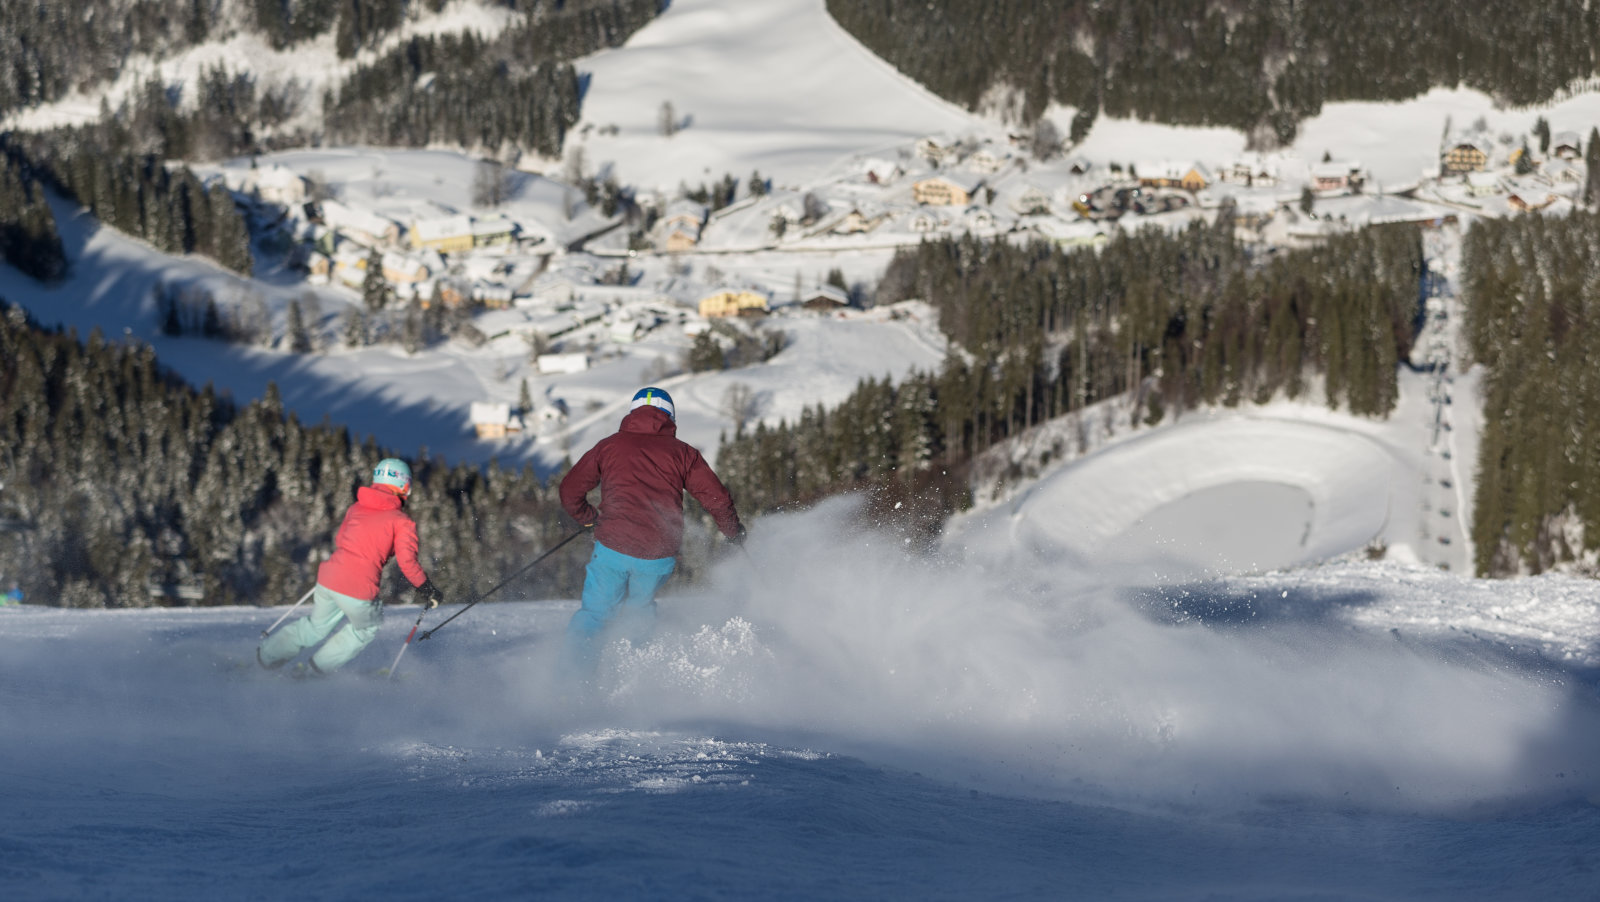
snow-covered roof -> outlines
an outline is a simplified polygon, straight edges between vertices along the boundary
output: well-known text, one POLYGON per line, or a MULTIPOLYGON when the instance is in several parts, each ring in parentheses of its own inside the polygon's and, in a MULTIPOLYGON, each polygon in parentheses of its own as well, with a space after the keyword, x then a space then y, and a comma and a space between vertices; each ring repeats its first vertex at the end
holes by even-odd
POLYGON ((450 216, 428 219, 419 219, 413 223, 412 232, 414 239, 419 242, 429 242, 461 237, 472 234, 473 224, 471 217, 465 214, 456 214, 450 216))
POLYGON ((329 227, 343 231, 380 237, 392 230, 398 231, 400 227, 398 222, 368 211, 349 206, 337 200, 328 199, 320 202, 321 211, 324 221, 329 227))
POLYGON ((1165 160, 1153 161, 1147 160, 1135 163, 1136 175, 1141 179, 1153 179, 1180 180, 1188 176, 1191 172, 1196 173, 1206 180, 1211 180, 1211 172, 1205 165, 1191 160, 1165 160))
POLYGON ((470 406, 470 420, 473 424, 504 425, 510 420, 511 410, 509 403, 493 402, 472 402, 470 406))

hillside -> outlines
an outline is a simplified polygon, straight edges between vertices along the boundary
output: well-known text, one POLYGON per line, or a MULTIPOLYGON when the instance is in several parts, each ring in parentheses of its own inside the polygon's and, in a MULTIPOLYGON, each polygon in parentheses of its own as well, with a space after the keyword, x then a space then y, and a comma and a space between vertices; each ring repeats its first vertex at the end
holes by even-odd
MULTIPOLYGON (((240 281, 194 259, 174 260, 98 227, 65 204, 56 207, 72 269, 65 280, 44 287, 6 268, 0 294, 48 321, 138 339, 196 385, 210 383, 247 401, 276 381, 288 409, 310 423, 326 418, 394 447, 426 449, 449 460, 530 462, 545 473, 611 430, 622 400, 641 382, 661 381, 681 396, 683 435, 709 452, 737 425, 725 402, 733 388, 755 399, 754 416, 767 424, 844 398, 860 380, 930 370, 945 356, 946 346, 926 310, 915 305, 827 317, 801 313, 789 304, 837 271, 847 286, 870 291, 896 248, 923 238, 910 224, 912 174, 940 170, 916 157, 921 140, 1010 156, 1009 168, 989 177, 999 190, 989 218, 996 234, 1013 222, 1069 242, 1093 237, 1105 224, 1071 222, 1063 209, 1054 233, 1008 207, 1030 182, 1046 187, 1056 207, 1087 183, 1067 174, 1068 160, 1043 163, 1014 148, 1005 124, 962 111, 897 73, 840 30, 819 0, 764 4, 680 0, 626 42, 578 61, 586 84, 582 119, 571 134, 565 160, 528 160, 511 174, 510 197, 493 208, 474 202, 478 159, 458 151, 333 148, 297 150, 196 166, 203 174, 238 180, 260 165, 315 176, 326 190, 366 212, 426 207, 522 221, 550 235, 543 246, 523 256, 487 254, 466 263, 469 278, 528 293, 529 305, 481 314, 474 323, 487 344, 449 336, 411 352, 393 343, 345 348, 340 331, 361 298, 349 287, 310 284, 269 241, 258 242, 255 278, 240 281), (679 188, 761 173, 772 189, 709 214, 695 252, 670 255, 589 236, 626 220, 585 199, 573 171, 590 180, 613 178, 643 197, 668 202, 679 188), (776 355, 711 374, 685 371, 700 296, 728 287, 762 291, 777 311, 754 335, 785 338, 776 355), (192 292, 264 317, 265 326, 247 347, 161 334, 161 293, 192 292), (772 215, 812 194, 837 214, 878 209, 893 217, 877 232, 771 237, 772 215), (484 441, 473 436, 468 411, 474 401, 518 403, 524 387, 546 419, 521 437, 484 441), (549 350, 585 352, 591 365, 580 373, 543 373, 533 358, 534 335, 568 329, 574 314, 592 322, 557 338, 549 350), (290 306, 320 311, 317 353, 286 351, 290 306), (886 161, 911 170, 898 183, 874 184, 863 172, 886 161), (633 342, 616 342, 611 331, 630 317, 655 323, 633 342), (665 135, 659 114, 670 103, 680 127, 665 135)), ((1328 154, 1360 162, 1372 185, 1414 185, 1436 158, 1444 127, 1481 121, 1487 136, 1526 134, 1541 116, 1561 131, 1598 118, 1600 95, 1583 94, 1541 110, 1499 110, 1484 93, 1440 89, 1408 102, 1331 104, 1301 126, 1295 147, 1280 160, 1283 184, 1200 192, 1191 208, 1142 219, 1170 229, 1212 214, 1223 196, 1289 209, 1312 162, 1328 154)), ((1218 167, 1246 157, 1244 133, 1222 128, 1181 128, 1102 116, 1074 152, 1094 178, 1131 162, 1189 157, 1218 167)), ((1401 208, 1409 218, 1469 211, 1455 193, 1414 201, 1370 193, 1319 198, 1333 214, 1299 229, 1329 229, 1401 208)), ((345 71, 330 48, 315 43, 238 53, 263 79, 345 71)), ((500 8, 454 3, 383 40, 471 28, 488 34, 505 25, 500 8)), ((80 118, 99 106, 98 94, 29 111, 16 125, 80 118)), ((217 48, 205 44, 162 64, 179 81, 199 71, 217 48)), ((399 331, 405 310, 391 308, 388 329, 399 331)), ((957 232, 969 223, 957 215, 939 228, 957 232)), ((1476 210, 1500 213, 1505 195, 1476 210)), ((1349 551, 1375 536, 1336 542, 1349 551)), ((1437 553, 1453 561, 1465 541, 1437 553)), ((971 173, 971 162, 944 169, 971 173)))

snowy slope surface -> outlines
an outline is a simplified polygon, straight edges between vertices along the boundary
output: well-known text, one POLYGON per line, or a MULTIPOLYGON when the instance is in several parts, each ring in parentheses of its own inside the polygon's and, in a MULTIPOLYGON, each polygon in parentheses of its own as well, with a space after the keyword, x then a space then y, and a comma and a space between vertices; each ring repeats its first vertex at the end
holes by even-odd
MULTIPOLYGON (((350 673, 301 682, 262 673, 249 661, 256 638, 284 609, 92 611, 0 608, 0 684, 6 686, 0 791, 0 895, 13 899, 412 898, 1000 898, 1004 897, 1482 899, 1581 898, 1592 892, 1600 822, 1600 604, 1590 582, 1552 577, 1493 584, 1396 564, 1345 564, 1223 580, 1113 587, 1066 563, 989 566, 982 560, 906 560, 892 540, 848 532, 838 506, 775 522, 705 588, 664 596, 662 626, 653 642, 609 649, 594 696, 576 697, 550 674, 570 603, 483 604, 408 651, 394 681, 350 673)), ((417 612, 398 608, 353 671, 390 663, 417 612)))

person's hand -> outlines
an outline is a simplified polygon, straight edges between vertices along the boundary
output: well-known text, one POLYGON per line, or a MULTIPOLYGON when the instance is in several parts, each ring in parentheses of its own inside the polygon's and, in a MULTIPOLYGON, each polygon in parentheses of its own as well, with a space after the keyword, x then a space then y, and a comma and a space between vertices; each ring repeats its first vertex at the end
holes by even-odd
POLYGON ((729 538, 729 542, 734 545, 742 547, 745 543, 748 533, 746 527, 741 523, 738 527, 736 533, 733 537, 729 538))
POLYGON ((418 603, 426 610, 430 610, 442 603, 444 599, 443 593, 435 586, 429 577, 422 586, 417 587, 416 592, 418 603))

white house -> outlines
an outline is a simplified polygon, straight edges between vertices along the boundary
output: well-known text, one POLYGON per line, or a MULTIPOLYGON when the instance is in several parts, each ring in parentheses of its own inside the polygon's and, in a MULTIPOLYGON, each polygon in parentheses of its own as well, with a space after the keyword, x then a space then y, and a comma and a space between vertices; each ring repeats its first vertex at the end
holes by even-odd
POLYGON ((862 166, 863 178, 873 184, 887 184, 891 183, 904 173, 902 169, 895 161, 883 159, 868 159, 863 161, 862 166))
POLYGON ((306 186, 303 178, 280 164, 272 164, 264 167, 252 167, 246 173, 241 183, 241 192, 253 196, 263 202, 288 206, 303 203, 306 198, 306 186))
POLYGON ((1001 156, 986 148, 977 150, 965 160, 967 166, 971 171, 982 174, 991 174, 999 172, 1005 164, 1005 160, 1001 156))
POLYGON ((586 371, 589 366, 589 360, 587 355, 582 353, 553 353, 539 355, 535 362, 540 374, 574 374, 586 371))
POLYGON ((1012 210, 1020 215, 1046 214, 1050 212, 1052 205, 1049 193, 1035 185, 1027 185, 1019 192, 1012 195, 1008 202, 1012 210))
POLYGON ((929 136, 919 139, 915 144, 914 151, 917 156, 927 160, 934 165, 941 165, 952 157, 956 152, 953 146, 941 143, 937 138, 929 136))
POLYGON ((569 414, 568 404, 562 399, 554 399, 552 403, 539 407, 535 414, 538 421, 538 429, 542 432, 552 432, 567 422, 569 414))
POLYGON ((346 244, 332 256, 332 278, 349 287, 361 289, 365 281, 368 255, 353 248, 350 244, 346 244))
POLYGON ((1494 173, 1479 171, 1466 173, 1466 183, 1471 194, 1476 197, 1498 194, 1500 190, 1498 177, 1494 173))
POLYGON ((385 251, 381 259, 382 274, 389 283, 396 286, 412 285, 427 280, 431 274, 427 267, 417 260, 406 255, 392 251, 385 251))
POLYGON ((612 340, 619 343, 632 343, 642 337, 655 327, 659 320, 656 316, 647 313, 635 314, 634 312, 625 310, 608 324, 608 333, 612 340))
POLYGON ((370 248, 398 245, 402 228, 394 220, 366 211, 353 208, 338 201, 329 199, 321 201, 319 205, 324 224, 330 229, 358 244, 370 248))
POLYGON ((503 309, 511 306, 513 291, 511 287, 499 283, 478 281, 471 286, 471 295, 474 301, 482 304, 486 307, 496 309, 503 309))
POLYGON ((513 242, 518 225, 509 218, 502 216, 495 216, 473 221, 469 227, 474 247, 508 246, 513 242))
POLYGON ((1270 158, 1256 152, 1245 152, 1218 172, 1219 180, 1255 186, 1269 187, 1276 185, 1279 179, 1279 160, 1275 157, 1270 158))
POLYGON ((888 213, 875 204, 860 204, 853 207, 842 217, 833 224, 829 230, 833 233, 843 235, 870 232, 888 217, 888 213))
POLYGON ((1552 136, 1550 144, 1550 153, 1554 156, 1569 160, 1574 160, 1582 157, 1582 147, 1581 140, 1577 132, 1564 130, 1556 133, 1552 136))
POLYGON ((966 210, 963 217, 968 228, 975 231, 986 232, 994 229, 996 222, 994 215, 989 209, 981 206, 973 206, 966 210))

